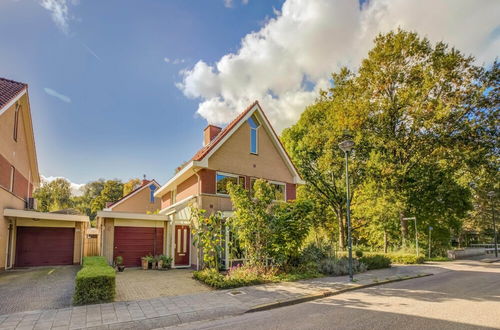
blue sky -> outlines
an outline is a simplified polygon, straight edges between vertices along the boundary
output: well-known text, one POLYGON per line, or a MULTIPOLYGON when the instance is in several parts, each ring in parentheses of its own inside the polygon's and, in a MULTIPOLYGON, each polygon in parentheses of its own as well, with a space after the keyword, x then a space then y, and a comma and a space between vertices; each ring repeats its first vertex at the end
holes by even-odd
POLYGON ((278 132, 294 123, 306 106, 317 97, 319 89, 328 87, 330 74, 343 66, 355 69, 371 47, 375 35, 401 27, 415 31, 434 42, 443 40, 467 54, 475 56, 478 65, 489 65, 500 52, 500 0, 483 0, 480 7, 475 0, 372 0, 359 2, 355 0, 18 0, 1 0, 0 8, 0 76, 28 83, 40 171, 46 177, 63 176, 78 184, 101 178, 118 178, 123 180, 144 175, 163 183, 173 174, 174 168, 192 156, 202 146, 202 131, 207 122, 223 126, 254 100, 258 99, 278 132))
POLYGON ((51 19, 51 12, 42 7, 39 2, 30 0, 12 1, 8 0, 0 2, 0 28, 2 32, 0 51, 0 76, 28 83, 37 147, 40 172, 45 176, 64 176, 75 182, 81 183, 101 177, 126 179, 145 175, 163 182, 171 176, 175 167, 192 156, 201 145, 203 129, 207 122, 195 114, 197 102, 184 96, 174 84, 180 80, 179 71, 195 63, 200 58, 213 62, 224 54, 237 48, 242 36, 253 30, 259 29, 265 17, 273 14, 273 6, 280 7, 281 1, 256 1, 245 4, 236 0, 229 9, 223 1, 189 1, 179 0, 157 1, 81 1, 76 5, 68 2, 69 16, 66 33, 51 19))

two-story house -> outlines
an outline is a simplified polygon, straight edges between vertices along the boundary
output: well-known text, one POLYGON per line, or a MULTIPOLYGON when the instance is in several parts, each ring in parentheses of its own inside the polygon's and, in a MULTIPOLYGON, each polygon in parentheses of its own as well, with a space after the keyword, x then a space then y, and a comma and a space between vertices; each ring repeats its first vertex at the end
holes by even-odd
POLYGON ((81 253, 83 241, 83 233, 89 221, 87 216, 34 212, 33 190, 40 184, 30 106, 28 95, 28 88, 26 84, 6 79, 0 77, 0 270, 16 267, 80 263, 81 259, 81 253))
POLYGON ((160 214, 168 216, 169 222, 167 241, 167 249, 174 259, 174 266, 199 266, 199 253, 191 243, 190 216, 190 206, 201 207, 209 212, 221 211, 226 216, 230 216, 233 210, 226 186, 229 181, 241 185, 250 190, 254 181, 259 178, 266 180, 275 187, 276 199, 286 201, 295 199, 297 184, 303 183, 297 171, 257 100, 223 129, 212 125, 207 126, 204 131, 204 146, 165 184, 154 194, 161 199, 161 209, 160 214))

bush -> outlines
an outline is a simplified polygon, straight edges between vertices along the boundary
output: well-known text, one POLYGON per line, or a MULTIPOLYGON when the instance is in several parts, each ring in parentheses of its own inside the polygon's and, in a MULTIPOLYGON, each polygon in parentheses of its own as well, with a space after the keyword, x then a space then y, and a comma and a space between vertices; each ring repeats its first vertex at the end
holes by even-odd
POLYGON ((115 270, 110 266, 109 266, 104 257, 84 257, 82 269, 76 274, 76 283, 75 292, 73 298, 73 304, 78 305, 108 302, 113 301, 115 294, 115 290, 116 284, 115 280, 116 276, 115 270))
POLYGON ((301 255, 300 260, 301 258, 301 263, 305 264, 310 263, 312 262, 317 263, 324 259, 328 257, 328 249, 323 246, 318 246, 314 243, 310 243, 303 249, 301 255))
POLYGON ((359 250, 357 250, 355 251, 355 255, 358 259, 359 258, 363 257, 363 251, 359 250))
POLYGON ((359 258, 359 261, 366 265, 368 270, 385 268, 389 268, 391 264, 391 259, 384 255, 375 254, 377 255, 369 255, 363 256, 359 258))
MULTIPOLYGON (((340 276, 349 274, 349 260, 345 256, 340 258, 328 258, 321 260, 318 266, 319 271, 324 274, 336 276, 340 276)), ((367 266, 359 261, 360 260, 353 259, 353 272, 356 273, 364 272, 367 270, 367 266)))
POLYGON ((420 264, 424 263, 426 257, 422 256, 417 256, 413 254, 387 254, 387 257, 389 257, 392 263, 397 264, 420 264))

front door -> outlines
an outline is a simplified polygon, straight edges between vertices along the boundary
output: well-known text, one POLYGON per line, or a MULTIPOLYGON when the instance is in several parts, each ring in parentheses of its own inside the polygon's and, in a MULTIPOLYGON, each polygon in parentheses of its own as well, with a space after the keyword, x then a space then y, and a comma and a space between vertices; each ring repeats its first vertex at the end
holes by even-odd
POLYGON ((185 265, 189 265, 190 235, 190 229, 188 225, 175 225, 175 247, 174 245, 175 252, 175 266, 185 265))

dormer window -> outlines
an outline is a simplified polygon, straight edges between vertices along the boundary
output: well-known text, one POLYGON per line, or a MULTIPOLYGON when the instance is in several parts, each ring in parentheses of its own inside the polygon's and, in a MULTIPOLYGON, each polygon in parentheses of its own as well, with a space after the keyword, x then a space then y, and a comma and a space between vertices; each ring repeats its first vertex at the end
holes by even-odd
POLYGON ((250 127, 250 153, 254 154, 258 154, 258 128, 260 127, 260 123, 258 119, 257 119, 255 115, 253 115, 248 119, 248 123, 250 127))

